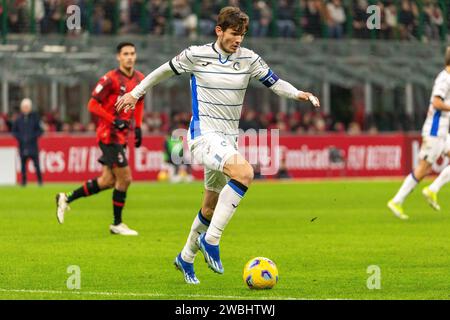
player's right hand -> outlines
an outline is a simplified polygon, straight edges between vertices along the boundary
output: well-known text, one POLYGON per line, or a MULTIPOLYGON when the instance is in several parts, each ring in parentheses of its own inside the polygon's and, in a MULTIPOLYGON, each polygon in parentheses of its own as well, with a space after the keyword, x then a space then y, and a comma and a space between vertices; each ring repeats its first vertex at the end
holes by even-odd
POLYGON ((129 125, 128 121, 117 118, 113 121, 113 123, 114 127, 121 131, 126 129, 130 126, 129 125))
POLYGON ((119 112, 123 110, 126 112, 131 109, 134 109, 138 99, 134 98, 131 94, 132 93, 127 93, 124 95, 119 99, 117 101, 115 105, 117 111, 119 112))
POLYGON ((298 99, 303 100, 310 101, 311 103, 316 108, 320 108, 320 102, 318 98, 311 93, 309 92, 300 92, 298 99))

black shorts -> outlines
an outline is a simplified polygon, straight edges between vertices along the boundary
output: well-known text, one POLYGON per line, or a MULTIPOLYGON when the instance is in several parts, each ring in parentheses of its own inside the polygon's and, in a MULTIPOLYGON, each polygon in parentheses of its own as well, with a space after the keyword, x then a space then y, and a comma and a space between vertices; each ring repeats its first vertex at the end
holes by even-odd
POLYGON ((128 167, 128 162, 126 156, 125 149, 125 145, 117 144, 104 144, 100 141, 99 145, 102 151, 102 156, 98 160, 102 165, 106 165, 110 168, 121 167, 119 168, 128 167))

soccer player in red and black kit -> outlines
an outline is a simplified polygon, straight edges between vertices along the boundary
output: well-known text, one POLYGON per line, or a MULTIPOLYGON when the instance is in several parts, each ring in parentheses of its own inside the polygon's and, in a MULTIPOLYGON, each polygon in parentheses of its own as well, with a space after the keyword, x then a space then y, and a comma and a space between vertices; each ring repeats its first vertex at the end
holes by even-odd
POLYGON ((142 97, 139 101, 134 112, 117 112, 114 105, 119 98, 132 89, 145 77, 142 73, 134 69, 137 57, 134 43, 120 43, 117 47, 117 59, 119 63, 119 68, 110 71, 101 78, 94 89, 88 104, 89 111, 98 117, 97 130, 97 141, 103 153, 99 160, 102 165, 102 173, 100 177, 85 182, 80 188, 68 193, 59 193, 56 197, 58 222, 62 224, 64 220, 64 215, 71 202, 79 198, 90 196, 107 189, 114 188, 112 197, 114 217, 114 221, 110 228, 111 234, 128 235, 139 235, 136 231, 131 229, 122 222, 122 211, 125 205, 126 193, 131 181, 131 171, 127 161, 125 150, 128 138, 128 133, 133 117, 135 121, 135 147, 140 147, 142 139, 141 127, 144 103, 142 97))

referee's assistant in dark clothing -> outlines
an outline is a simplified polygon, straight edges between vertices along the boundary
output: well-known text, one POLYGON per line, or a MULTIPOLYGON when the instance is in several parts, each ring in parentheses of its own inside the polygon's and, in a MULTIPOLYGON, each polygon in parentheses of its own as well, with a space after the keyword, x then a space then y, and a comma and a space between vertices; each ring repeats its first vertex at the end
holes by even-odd
POLYGON ((27 182, 26 164, 28 159, 32 160, 34 165, 39 185, 42 185, 42 177, 40 169, 39 160, 38 138, 42 135, 43 131, 40 125, 40 119, 37 113, 32 112, 32 101, 27 98, 21 101, 20 110, 21 108, 21 114, 13 124, 12 133, 17 140, 19 145, 19 150, 21 161, 22 185, 25 186, 27 182))

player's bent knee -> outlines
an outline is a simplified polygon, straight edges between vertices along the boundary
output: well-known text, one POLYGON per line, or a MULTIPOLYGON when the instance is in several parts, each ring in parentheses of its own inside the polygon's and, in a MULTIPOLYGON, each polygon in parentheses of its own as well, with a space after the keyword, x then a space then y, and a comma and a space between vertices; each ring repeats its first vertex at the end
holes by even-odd
POLYGON ((250 164, 246 164, 244 167, 237 170, 235 174, 231 178, 236 180, 247 186, 249 186, 250 185, 254 178, 254 172, 253 168, 250 164))
POLYGON ((420 164, 414 169, 413 173, 415 178, 420 181, 421 180, 426 176, 431 173, 432 164, 424 160, 422 160, 418 163, 420 164))
POLYGON ((102 177, 98 179, 98 182, 100 189, 104 190, 105 189, 109 189, 114 187, 115 185, 115 181, 114 177, 102 177))
POLYGON ((127 177, 123 179, 122 178, 121 184, 127 187, 131 184, 132 180, 131 177, 127 177))
POLYGON ((106 184, 106 188, 107 188, 109 189, 114 187, 115 185, 115 180, 113 179, 109 180, 108 180, 106 184))
POLYGON ((116 180, 115 187, 120 190, 125 191, 127 190, 130 185, 132 180, 131 177, 121 177, 121 178, 116 180))

